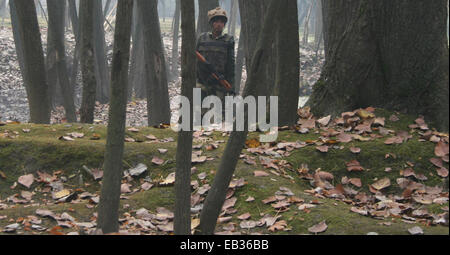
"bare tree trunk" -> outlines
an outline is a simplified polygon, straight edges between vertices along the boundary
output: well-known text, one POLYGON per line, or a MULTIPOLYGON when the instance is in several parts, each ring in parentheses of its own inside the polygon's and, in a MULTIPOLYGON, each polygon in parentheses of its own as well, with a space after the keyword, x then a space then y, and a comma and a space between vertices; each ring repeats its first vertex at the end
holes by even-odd
POLYGON ((146 67, 147 72, 151 75, 147 89, 148 126, 154 126, 163 123, 170 123, 170 108, 168 90, 168 86, 165 56, 161 38, 161 34, 157 9, 157 0, 137 0, 137 4, 139 8, 143 22, 144 48, 146 67))
POLYGON ((74 98, 70 87, 70 83, 67 69, 65 52, 64 39, 65 39, 64 32, 64 16, 66 7, 65 1, 55 0, 47 0, 47 5, 49 17, 49 29, 52 29, 52 35, 53 44, 55 48, 56 56, 56 67, 58 78, 59 83, 61 90, 63 98, 63 104, 65 109, 67 121, 71 123, 77 122, 77 120, 73 98, 74 98))
MULTIPOLYGON (((23 46, 19 29, 19 23, 16 10, 15 1, 9 1, 12 29, 14 40, 17 57, 19 64, 20 70, 23 77, 25 76, 25 70, 24 55, 23 57, 24 51, 23 46)), ((24 86, 28 96, 31 92, 29 91, 30 86, 25 79, 24 82, 24 86)))
POLYGON ((228 29, 230 35, 235 36, 236 32, 236 28, 238 9, 238 0, 230 0, 231 2, 231 10, 229 22, 228 29))
POLYGON ((46 124, 50 123, 50 105, 48 93, 48 86, 46 81, 44 57, 41 38, 36 11, 36 7, 33 1, 25 0, 14 0, 15 4, 19 28, 20 40, 22 44, 24 69, 23 72, 23 79, 26 86, 28 86, 28 98, 30 113, 30 122, 38 124, 46 124))
POLYGON ((105 4, 105 6, 103 10, 103 14, 105 20, 106 18, 106 17, 110 9, 111 4, 111 0, 107 0, 105 4))
POLYGON ((90 0, 80 0, 80 16, 81 38, 81 67, 83 83, 82 102, 80 110, 80 123, 93 123, 96 94, 96 79, 94 71, 95 69, 94 65, 95 61, 93 41, 94 35, 93 36, 94 30, 93 9, 94 1, 90 0))
POLYGON ((133 88, 135 93, 136 98, 140 99, 147 98, 147 88, 149 79, 149 75, 146 69, 145 57, 144 52, 144 42, 142 25, 143 25, 141 14, 138 10, 138 5, 136 3, 133 10, 133 22, 132 29, 133 27, 132 36, 133 39, 132 44, 132 50, 130 70, 128 96, 129 100, 133 99, 132 98, 133 88))
POLYGON ((429 1, 408 1, 404 0, 392 1, 385 0, 379 1, 343 1, 323 0, 325 50, 326 52, 326 63, 320 79, 314 86, 314 90, 308 103, 316 115, 321 116, 329 114, 336 115, 342 112, 370 106, 423 115, 433 125, 441 131, 447 131, 449 123, 449 52, 446 35, 447 1, 443 0, 429 1))
MULTIPOLYGON (((224 152, 216 175, 214 181, 205 201, 203 209, 201 213, 199 230, 198 234, 206 235, 210 235, 214 233, 215 228, 219 214, 225 200, 227 188, 228 188, 248 133, 248 127, 243 131, 233 131, 229 139, 224 152)), ((257 95, 257 87, 261 84, 265 82, 263 73, 266 72, 265 62, 269 59, 273 40, 273 35, 276 31, 278 20, 278 12, 281 6, 286 6, 286 0, 271 0, 259 37, 256 49, 253 56, 252 63, 244 92, 244 97, 257 95)), ((247 110, 244 117, 246 123, 248 119, 248 113, 247 110)))
POLYGON ((302 41, 303 45, 307 45, 308 44, 309 30, 309 26, 311 14, 314 6, 314 1, 310 1, 310 3, 308 9, 307 15, 304 24, 304 30, 303 39, 302 41))
POLYGON ((315 37, 314 41, 316 45, 320 44, 322 34, 323 30, 322 13, 322 7, 321 0, 319 0, 318 2, 317 0, 315 11, 316 9, 315 27, 315 37))
POLYGON ((119 0, 117 9, 114 39, 114 44, 111 85, 112 97, 110 103, 110 108, 108 126, 106 151, 105 152, 104 172, 98 214, 98 226, 105 233, 118 232, 119 228, 118 220, 119 218, 119 206, 121 179, 123 171, 122 164, 124 145, 126 115, 127 95, 128 69, 130 54, 130 46, 133 0, 119 0))
POLYGON ((288 5, 281 9, 279 17, 280 22, 277 37, 277 53, 276 84, 275 95, 279 97, 279 107, 278 109, 279 115, 278 126, 291 126, 296 124, 297 120, 297 116, 299 89, 300 64, 299 47, 299 31, 297 7, 297 0, 284 0, 288 5))
POLYGON ((197 36, 204 32, 208 32, 210 30, 210 26, 208 21, 207 12, 219 6, 219 1, 217 0, 198 0, 198 7, 199 13, 198 11, 197 31, 197 36))
POLYGON ((243 29, 241 29, 239 38, 237 55, 236 59, 235 70, 235 94, 239 94, 241 90, 242 73, 244 62, 244 36, 243 29))
MULTIPOLYGON (((179 46, 179 37, 180 17, 180 0, 176 0, 176 8, 174 16, 173 36, 172 53, 172 62, 171 71, 172 77, 177 78, 179 74, 178 69, 178 64, 179 54, 178 50, 179 46)), ((195 16, 194 19, 195 21, 195 16)))
POLYGON ((190 130, 183 130, 179 132, 178 137, 176 161, 177 166, 176 170, 175 189, 176 197, 175 208, 174 229, 176 235, 189 235, 191 232, 191 218, 190 214, 191 202, 191 189, 190 184, 191 176, 192 142, 193 136, 192 127, 193 91, 196 81, 196 59, 194 53, 196 44, 195 31, 195 18, 194 14, 195 6, 193 0, 181 0, 181 10, 182 22, 181 27, 183 36, 182 37, 182 95, 188 98, 190 103, 190 117, 189 115, 190 130))
MULTIPOLYGON (((75 47, 73 59, 71 72, 70 76, 70 80, 71 88, 73 95, 75 95, 76 80, 77 78, 79 62, 80 62, 80 51, 81 47, 80 36, 80 31, 79 20, 77 12, 76 4, 75 0, 69 0, 69 11, 71 20, 72 28, 75 38, 75 47)), ((76 97, 74 97, 75 101, 76 97)))
POLYGON ((102 5, 100 0, 92 0, 94 3, 94 43, 95 65, 95 70, 97 82, 97 88, 96 99, 101 103, 106 103, 109 101, 109 97, 110 77, 108 63, 106 55, 106 51, 105 34, 103 23, 104 22, 102 5))

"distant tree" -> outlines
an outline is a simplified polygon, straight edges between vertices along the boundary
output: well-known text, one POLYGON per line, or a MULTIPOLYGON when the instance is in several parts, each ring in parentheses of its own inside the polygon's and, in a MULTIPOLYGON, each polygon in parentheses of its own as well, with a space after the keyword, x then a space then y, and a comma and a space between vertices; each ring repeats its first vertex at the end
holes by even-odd
POLYGON ((96 99, 101 103, 107 103, 109 100, 110 78, 110 72, 107 59, 106 52, 106 47, 105 36, 103 11, 102 4, 102 0, 90 0, 94 2, 93 4, 93 21, 94 23, 93 28, 94 32, 93 36, 94 42, 95 66, 95 70, 97 83, 96 90, 96 99))
POLYGON ((25 0, 14 0, 11 10, 12 15, 17 15, 17 22, 18 28, 19 36, 15 38, 19 40, 15 45, 21 45, 20 48, 16 48, 16 52, 22 50, 23 65, 22 74, 25 86, 27 87, 27 95, 29 104, 30 116, 30 123, 45 124, 50 123, 50 107, 48 86, 46 81, 44 57, 41 38, 36 11, 36 7, 33 1, 25 0))
MULTIPOLYGON (((248 131, 248 127, 243 131, 233 131, 231 134, 221 159, 220 164, 212 185, 205 200, 204 206, 200 218, 200 225, 197 234, 208 235, 213 234, 216 226, 217 220, 226 197, 226 192, 237 164, 241 152, 244 146, 248 131)), ((243 96, 244 98, 251 95, 253 96, 257 95, 257 89, 258 85, 264 82, 264 78, 263 73, 267 72, 264 64, 270 57, 269 50, 272 46, 274 35, 276 32, 278 20, 278 12, 281 6, 286 6, 286 0, 271 0, 267 12, 253 57, 249 71, 248 77, 243 96)), ((248 118, 248 112, 245 112, 245 119, 246 123, 248 118)))
POLYGON ((107 140, 104 165, 104 175, 102 183, 101 193, 98 214, 98 227, 105 233, 118 232, 119 227, 118 222, 121 179, 123 171, 122 166, 122 162, 124 146, 127 96, 128 68, 130 53, 130 46, 133 0, 118 0, 115 31, 114 36, 114 45, 112 69, 110 110, 107 133, 107 140))
MULTIPOLYGON (((180 18, 180 0, 176 0, 176 7, 174 15, 173 30, 172 52, 172 57, 171 74, 173 78, 178 78, 179 73, 178 70, 178 63, 179 55, 178 51, 179 47, 179 38, 180 18)), ((195 16, 194 18, 194 23, 195 21, 195 16)))
POLYGON ((81 67, 83 83, 82 102, 80 109, 80 123, 93 123, 96 94, 96 89, 95 64, 93 35, 94 31, 93 24, 93 9, 94 1, 90 0, 80 0, 80 7, 81 51, 81 67))
POLYGON ((47 4, 49 19, 49 29, 52 29, 52 35, 53 42, 56 52, 56 67, 58 78, 59 84, 62 92, 63 100, 63 104, 65 109, 67 121, 71 123, 77 122, 76 112, 74 102, 74 97, 71 88, 68 73, 66 62, 64 39, 65 39, 64 32, 64 17, 66 6, 66 2, 59 0, 47 0, 47 4))
POLYGON ((368 106, 379 107, 414 114, 421 114, 441 131, 448 131, 449 123, 449 49, 446 35, 447 23, 447 0, 423 1, 405 1, 399 0, 363 1, 357 0, 345 1, 323 0, 323 7, 326 62, 320 79, 313 87, 313 92, 308 102, 317 117, 331 114, 335 116, 342 112, 368 106))
POLYGON ((138 9, 141 13, 144 42, 144 50, 146 70, 150 75, 147 90, 148 126, 154 126, 163 123, 170 123, 170 109, 166 63, 163 46, 161 38, 161 33, 159 20, 157 10, 157 0, 137 0, 138 9))
POLYGON ((131 100, 132 98, 133 88, 135 93, 135 97, 139 99, 147 98, 147 89, 149 78, 149 74, 146 70, 144 50, 144 44, 143 31, 142 27, 143 23, 141 16, 141 12, 138 11, 138 5, 135 3, 133 13, 132 38, 132 48, 129 81, 128 95, 128 99, 131 100))
POLYGON ((193 91, 196 81, 196 58, 194 54, 196 44, 195 29, 195 18, 194 14, 195 6, 193 0, 180 0, 182 22, 181 26, 182 32, 182 90, 181 94, 189 99, 191 103, 189 120, 191 130, 179 131, 177 145, 175 191, 176 194, 175 207, 174 230, 176 235, 187 235, 191 233, 191 220, 190 216, 191 194, 191 188, 190 183, 191 177, 192 143, 193 136, 192 127, 192 113, 193 91))

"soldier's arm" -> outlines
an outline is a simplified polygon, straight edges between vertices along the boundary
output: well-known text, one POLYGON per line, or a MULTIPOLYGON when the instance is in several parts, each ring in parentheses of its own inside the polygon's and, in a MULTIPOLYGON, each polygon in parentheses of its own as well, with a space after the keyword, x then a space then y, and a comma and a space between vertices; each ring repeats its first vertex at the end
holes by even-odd
POLYGON ((234 37, 232 37, 230 41, 230 47, 228 51, 227 61, 226 70, 226 80, 232 85, 233 91, 235 88, 235 44, 234 37))

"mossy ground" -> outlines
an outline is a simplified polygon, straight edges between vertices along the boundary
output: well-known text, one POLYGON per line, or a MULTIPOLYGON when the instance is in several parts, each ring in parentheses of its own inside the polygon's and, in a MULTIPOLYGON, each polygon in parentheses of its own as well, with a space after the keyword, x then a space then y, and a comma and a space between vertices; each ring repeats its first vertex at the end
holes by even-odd
MULTIPOLYGON (((351 205, 332 199, 318 199, 320 204, 308 213, 298 210, 296 205, 291 205, 288 211, 280 213, 269 205, 264 204, 260 201, 272 195, 281 187, 287 187, 297 196, 308 202, 317 198, 304 191, 312 188, 308 181, 300 179, 294 171, 288 173, 293 179, 271 174, 266 177, 255 177, 252 171, 265 169, 258 161, 257 166, 249 165, 240 160, 235 171, 235 178, 244 178, 247 184, 237 189, 235 195, 238 199, 235 206, 238 212, 234 214, 232 222, 236 223, 236 230, 246 233, 258 232, 272 234, 308 234, 308 228, 324 220, 328 226, 326 234, 364 235, 371 231, 381 234, 409 234, 407 230, 415 225, 421 226, 425 234, 449 234, 449 228, 444 226, 426 226, 422 224, 408 224, 397 218, 389 217, 382 221, 350 212, 351 205), (251 220, 258 220, 265 214, 280 215, 288 224, 289 231, 269 232, 266 228, 240 229, 238 216, 247 212, 251 214, 251 220), (244 201, 250 196, 256 199, 252 202, 244 201), (389 226, 379 224, 389 222, 389 226)), ((19 184, 14 190, 10 188, 19 176, 40 170, 50 172, 61 169, 64 176, 78 176, 81 172, 85 177, 84 189, 90 192, 99 194, 100 184, 87 177, 81 168, 84 164, 90 168, 102 168, 106 133, 105 126, 76 124, 70 125, 45 125, 20 124, 0 126, 0 134, 6 130, 19 132, 19 136, 15 139, 0 137, 0 170, 5 173, 6 179, 0 178, 0 200, 26 189, 19 184), (85 133, 85 137, 69 141, 62 141, 57 138, 71 132, 85 133), (89 140, 93 133, 100 134, 100 140, 89 140), (30 133, 24 133, 22 129, 30 129, 30 133)), ((435 167, 428 160, 434 156, 434 144, 430 142, 418 142, 418 134, 412 132, 413 138, 401 145, 384 145, 384 138, 364 142, 356 141, 343 145, 345 149, 332 149, 327 153, 318 152, 313 145, 295 150, 286 159, 295 170, 302 164, 307 164, 311 170, 320 168, 335 175, 333 185, 338 184, 343 176, 360 178, 363 186, 359 189, 369 194, 368 185, 379 179, 388 177, 393 184, 384 191, 389 194, 399 194, 400 190, 396 184, 396 178, 401 177, 399 171, 408 167, 408 163, 414 164, 414 171, 425 175, 429 180, 422 182, 428 186, 443 186, 448 192, 448 178, 444 179, 436 175, 435 167), (367 171, 361 172, 348 172, 344 163, 354 159, 358 160, 367 171), (353 146, 361 148, 361 154, 354 154, 348 149, 353 146), (386 167, 393 168, 390 173, 385 172, 386 167), (386 154, 396 155, 387 158, 386 154)), ((169 129, 139 128, 139 133, 127 132, 127 136, 140 141, 148 141, 145 136, 151 134, 160 139, 172 137, 175 141, 166 143, 147 143, 143 142, 125 143, 124 170, 140 163, 146 164, 149 168, 142 178, 148 175, 154 180, 160 179, 175 171, 175 158, 177 134, 169 129), (164 165, 158 166, 151 163, 153 156, 157 156, 165 160, 164 165), (167 153, 162 155, 156 150, 160 148, 168 149, 167 153)), ((90 209, 86 207, 87 202, 79 204, 64 203, 53 205, 46 205, 40 202, 44 195, 38 192, 33 198, 38 205, 17 205, 13 208, 1 210, 0 215, 8 216, 0 222, 0 229, 21 217, 34 214, 36 208, 47 208, 57 213, 68 212, 80 222, 89 220, 96 211, 95 207, 90 209)), ((128 200, 121 200, 121 214, 144 207, 153 212, 159 207, 174 209, 174 187, 154 187, 147 191, 140 191, 129 196, 128 200)), ((192 175, 192 180, 211 184, 226 143, 220 143, 219 149, 209 151, 203 149, 203 154, 215 159, 196 165, 198 171, 192 175), (207 173, 206 180, 200 181, 197 175, 203 172, 207 173)), ((410 131, 408 127, 415 120, 413 116, 399 115, 401 121, 393 122, 388 120, 392 113, 378 109, 375 115, 386 117, 386 129, 410 131)), ((286 141, 302 141, 318 139, 320 132, 303 135, 292 131, 281 131, 277 142, 286 141)), ((447 204, 423 206, 433 213, 441 213, 447 204)), ((76 189, 78 177, 72 177, 65 185, 76 189)), ((217 132, 208 137, 216 140, 228 140, 221 133, 217 132)), ((56 225, 54 221, 45 219, 43 226, 50 227, 56 225)), ((34 182, 30 190, 42 184, 34 182)), ((257 137, 258 133, 250 133, 249 138, 257 137)), ((218 224, 217 231, 221 231, 224 224, 218 224)), ((134 181, 133 188, 138 187, 141 183, 134 181)), ((448 168, 448 163, 443 164, 448 168)), ((246 150, 242 152, 248 154, 246 150)))

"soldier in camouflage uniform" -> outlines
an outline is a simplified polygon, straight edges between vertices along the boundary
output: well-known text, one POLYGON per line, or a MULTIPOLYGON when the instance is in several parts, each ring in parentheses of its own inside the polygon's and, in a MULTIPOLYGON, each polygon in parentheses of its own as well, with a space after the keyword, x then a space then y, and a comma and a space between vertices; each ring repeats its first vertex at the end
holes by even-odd
MULTIPOLYGON (((223 34, 223 31, 228 19, 226 11, 219 7, 208 12, 208 16, 209 22, 212 28, 211 32, 202 33, 197 40, 196 50, 202 54, 206 59, 210 63, 214 66, 218 73, 222 74, 225 78, 232 86, 232 90, 234 91, 235 57, 235 46, 234 37, 227 34, 223 34)), ((214 95, 220 98, 222 102, 222 108, 223 116, 224 118, 225 104, 225 98, 228 94, 225 88, 221 86, 217 80, 212 77, 210 73, 201 62, 198 62, 197 73, 197 88, 201 88, 202 92, 202 101, 206 96, 214 95)), ((204 108, 202 111, 202 116, 209 110, 204 108)))

